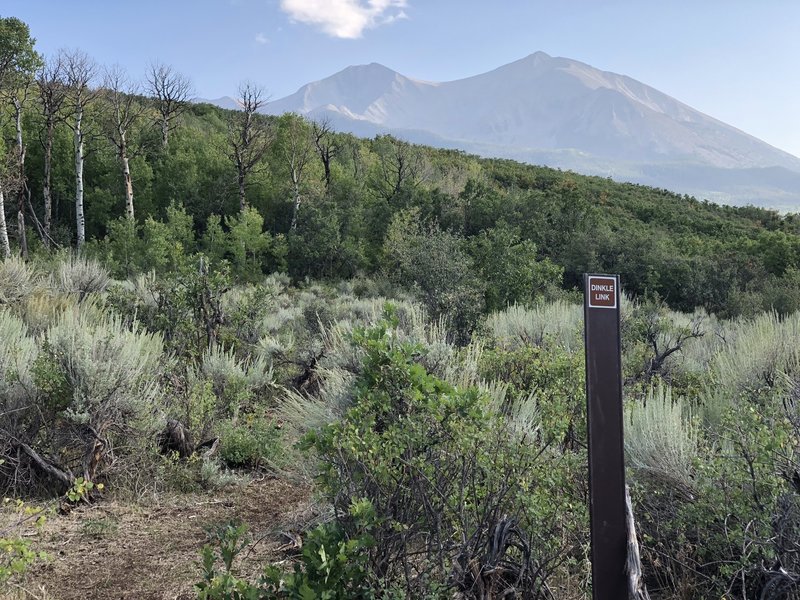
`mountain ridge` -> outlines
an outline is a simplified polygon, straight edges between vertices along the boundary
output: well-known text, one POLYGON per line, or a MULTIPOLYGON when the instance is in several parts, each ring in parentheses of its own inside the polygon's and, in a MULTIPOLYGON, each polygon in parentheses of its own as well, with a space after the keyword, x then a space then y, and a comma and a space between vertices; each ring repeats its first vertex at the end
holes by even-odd
POLYGON ((650 185, 737 204, 750 203, 783 208, 800 206, 800 186, 793 177, 780 177, 777 189, 764 180, 765 170, 776 168, 800 174, 800 159, 633 78, 564 57, 554 57, 540 51, 483 73, 443 82, 416 80, 379 63, 352 65, 318 81, 308 83, 293 93, 265 106, 265 114, 295 112, 314 119, 328 118, 337 129, 361 135, 394 134, 410 141, 457 148, 480 155, 514 159, 541 164, 650 185), (691 184, 683 183, 677 164, 692 168, 691 184), (709 170, 708 185, 703 185, 702 169, 709 170), (730 184, 721 185, 726 170, 730 170, 730 184), (753 175, 751 182, 742 173, 753 175))

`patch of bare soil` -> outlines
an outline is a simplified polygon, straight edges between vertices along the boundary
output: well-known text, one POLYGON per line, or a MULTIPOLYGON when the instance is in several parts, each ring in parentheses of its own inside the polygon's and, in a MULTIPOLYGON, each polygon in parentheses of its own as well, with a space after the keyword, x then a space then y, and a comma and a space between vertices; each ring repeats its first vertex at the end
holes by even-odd
POLYGON ((101 501, 95 505, 77 507, 67 515, 50 517, 35 547, 49 554, 49 560, 33 568, 24 586, 32 592, 29 598, 43 597, 52 600, 104 599, 181 600, 194 598, 193 584, 200 580, 199 551, 208 540, 207 529, 236 519, 247 524, 253 543, 243 551, 239 567, 242 573, 252 574, 260 572, 266 562, 281 557, 279 532, 289 529, 309 512, 311 488, 281 479, 268 479, 211 493, 178 495, 163 499, 160 503, 146 506, 125 504, 115 501, 101 501))

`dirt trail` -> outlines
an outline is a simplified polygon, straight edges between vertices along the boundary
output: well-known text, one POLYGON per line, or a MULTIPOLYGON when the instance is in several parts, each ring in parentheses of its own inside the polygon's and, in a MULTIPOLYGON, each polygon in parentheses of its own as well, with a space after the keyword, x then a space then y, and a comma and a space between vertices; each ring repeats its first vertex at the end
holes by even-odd
POLYGON ((113 501, 102 501, 93 506, 79 507, 66 516, 54 516, 49 519, 37 543, 37 548, 48 553, 50 559, 32 570, 25 586, 34 593, 29 598, 42 597, 42 588, 48 600, 109 599, 170 600, 195 598, 192 587, 199 578, 199 551, 207 539, 206 528, 236 519, 246 522, 255 543, 243 552, 242 573, 257 573, 266 561, 278 558, 280 541, 275 533, 308 511, 311 488, 278 479, 269 479, 212 493, 177 495, 151 506, 132 506, 113 501))

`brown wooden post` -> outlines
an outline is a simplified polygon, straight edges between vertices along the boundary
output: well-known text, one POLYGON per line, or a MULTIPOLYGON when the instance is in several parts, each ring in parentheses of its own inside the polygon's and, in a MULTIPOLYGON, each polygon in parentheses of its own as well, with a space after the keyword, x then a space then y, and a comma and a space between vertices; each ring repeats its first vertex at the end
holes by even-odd
POLYGON ((625 570, 627 546, 623 441, 623 424, 619 298, 619 276, 586 274, 584 278, 585 299, 584 306, 585 328, 586 377, 588 428, 591 538, 593 600, 625 600, 627 596, 625 570))

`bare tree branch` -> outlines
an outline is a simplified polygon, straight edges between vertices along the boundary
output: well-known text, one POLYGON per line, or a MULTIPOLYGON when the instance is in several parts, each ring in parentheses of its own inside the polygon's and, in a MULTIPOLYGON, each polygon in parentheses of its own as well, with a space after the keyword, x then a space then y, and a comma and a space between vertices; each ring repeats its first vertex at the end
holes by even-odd
POLYGON ((330 191, 331 177, 331 165, 332 159, 339 153, 340 148, 333 137, 333 129, 329 117, 323 117, 321 120, 312 122, 314 143, 321 161, 323 165, 326 191, 330 191))
POLYGON ((136 100, 139 90, 139 86, 130 80, 124 69, 117 64, 106 69, 104 74, 103 99, 106 106, 105 123, 105 130, 109 140, 115 148, 122 172, 125 190, 126 215, 129 220, 134 220, 134 200, 133 187, 130 166, 130 143, 129 135, 131 131, 139 121, 144 111, 144 106, 136 100))
POLYGON ((236 167, 240 211, 244 211, 247 205, 246 198, 247 180, 251 174, 263 160, 273 140, 273 133, 268 122, 263 116, 258 114, 259 110, 265 106, 268 100, 263 88, 251 82, 243 82, 239 85, 237 102, 240 106, 240 110, 232 112, 228 119, 228 137, 229 157, 236 167))
POLYGON ((193 94, 193 87, 190 79, 176 71, 171 66, 160 63, 154 63, 149 66, 146 76, 146 91, 154 98, 159 117, 158 124, 161 130, 162 140, 162 146, 165 150, 168 145, 169 135, 178 125, 179 118, 185 111, 193 94))

